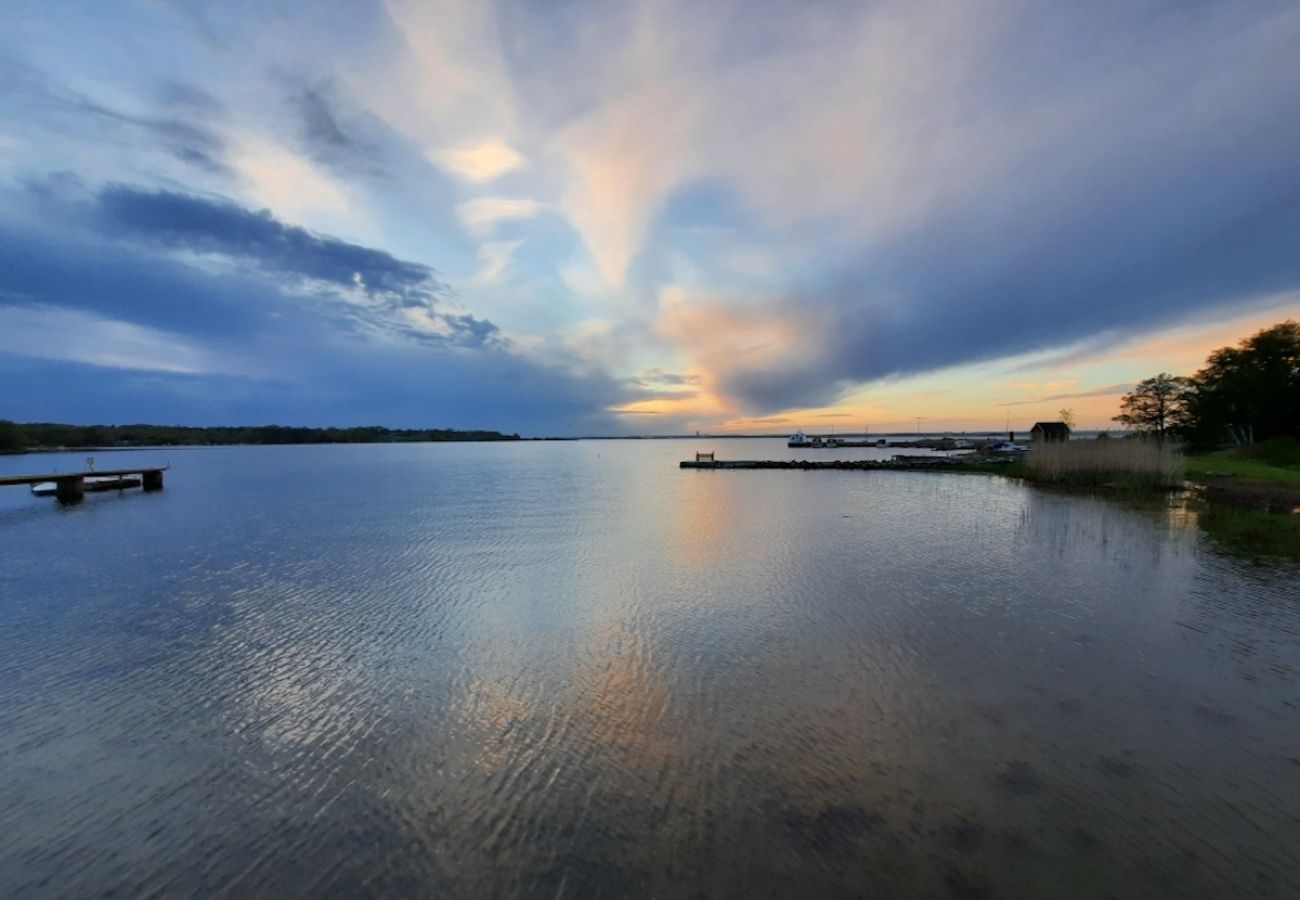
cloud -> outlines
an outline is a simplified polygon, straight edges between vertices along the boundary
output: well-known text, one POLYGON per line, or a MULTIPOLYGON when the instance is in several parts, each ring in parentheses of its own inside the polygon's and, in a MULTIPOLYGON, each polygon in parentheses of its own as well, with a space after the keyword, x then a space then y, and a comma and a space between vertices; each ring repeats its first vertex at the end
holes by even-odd
POLYGON ((266 211, 254 212, 227 200, 160 191, 144 191, 120 185, 104 188, 94 200, 100 226, 108 233, 200 255, 208 255, 254 264, 264 271, 291 278, 280 284, 310 293, 326 289, 345 304, 361 301, 372 312, 420 309, 424 317, 403 313, 398 320, 428 337, 475 346, 501 340, 497 326, 462 312, 442 309, 454 303, 454 295, 430 267, 398 259, 385 252, 320 235, 281 222, 266 211))
MULTIPOLYGON (((1062 346, 1107 333, 1134 334, 1300 284, 1300 172, 1300 112, 1291 100, 1300 90, 1300 70, 1292 63, 1300 43, 1300 10, 1268 7, 1249 23, 1211 12, 1187 19, 1133 22, 1145 35, 1141 51, 1117 30, 1094 35, 1090 54, 1074 44, 1071 16, 1045 12, 982 26, 979 39, 943 65, 956 67, 918 95, 910 84, 900 90, 917 103, 895 103, 864 119, 852 105, 840 109, 845 127, 788 132, 861 151, 870 171, 859 185, 844 180, 851 163, 799 167, 786 155, 778 172, 792 205, 787 215, 818 208, 844 222, 837 255, 820 260, 816 280, 749 300, 775 320, 798 324, 806 339, 749 360, 725 352, 736 340, 725 332, 704 338, 693 328, 680 341, 717 373, 719 389, 751 411, 771 411, 832 402, 851 384, 1062 346), (899 166, 879 167, 898 154, 870 152, 880 134, 899 134, 899 166), (812 183, 823 176, 862 213, 847 211, 812 183), (1059 53, 1059 63, 1031 82, 1015 78, 1059 53), (907 135, 936 139, 943 152, 921 148, 907 135), (858 128, 877 127, 873 141, 860 144, 858 128), (876 190, 880 172, 893 186, 876 190)), ((895 89, 882 71, 863 96, 895 89)), ((772 109, 784 130, 799 120, 784 119, 779 104, 772 109)), ((765 210, 762 189, 745 196, 765 210)), ((735 177, 750 178, 744 156, 735 177)))
MULTIPOLYGON (((784 269, 757 273, 763 285, 715 310, 663 310, 666 331, 684 356, 714 368, 718 389, 753 411, 831 402, 855 384, 1160 327, 1297 283, 1296 222, 1300 117, 1292 100, 1300 90, 1300 11, 1283 3, 1155 17, 1127 8, 1105 17, 1058 7, 932 8, 889 2, 827 11, 803 7, 758 19, 724 3, 702 11, 652 3, 606 15, 552 10, 564 22, 549 32, 525 13, 504 17, 517 110, 535 112, 528 131, 550 136, 535 157, 560 161, 560 210, 579 232, 604 282, 616 295, 663 295, 665 264, 652 271, 645 257, 663 238, 674 198, 700 184, 714 185, 735 210, 735 225, 756 253, 778 249, 784 269), (737 341, 728 320, 752 336, 763 319, 768 338, 737 341), (700 327, 673 327, 694 315, 700 327)), ((697 295, 737 291, 727 273, 701 259, 697 295)))
POLYGON ((82 311, 43 306, 0 306, 0 352, 121 369, 148 370, 178 374, 197 374, 219 372, 222 367, 206 353, 177 334, 106 318, 82 311))
POLYGON ((127 422, 145 421, 195 425, 234 425, 272 422, 312 426, 384 424, 393 427, 489 428, 529 435, 609 434, 620 428, 615 418, 604 410, 622 398, 618 385, 596 375, 579 375, 495 351, 435 353, 408 347, 386 347, 382 352, 363 344, 334 344, 327 340, 276 345, 273 368, 256 376, 141 370, 0 353, 0 373, 7 390, 5 415, 18 421, 127 422))
POLYGON ((474 279, 478 284, 489 284, 496 281, 504 272, 509 264, 516 250, 524 243, 521 239, 514 241, 498 241, 485 243, 479 247, 479 259, 480 267, 474 279))
POLYGON ((642 371, 639 375, 627 377, 621 380, 628 390, 628 400, 615 409, 621 415, 631 414, 640 415, 672 415, 681 416, 712 413, 716 408, 716 402, 702 387, 702 379, 699 375, 667 372, 661 369, 651 368, 642 371))
POLYGON ((497 5, 476 0, 441 0, 437 4, 416 0, 385 0, 381 7, 385 22, 384 34, 348 65, 333 67, 351 95, 424 152, 428 161, 458 177, 479 184, 522 166, 524 155, 512 146, 517 119, 510 73, 501 39, 503 23, 497 17, 497 5))
POLYGON ((504 342, 497 326, 459 310, 447 309, 455 298, 428 266, 397 259, 385 252, 320 235, 281 222, 266 211, 254 212, 225 200, 161 191, 150 192, 119 185, 103 189, 96 198, 99 216, 106 230, 197 254, 210 254, 253 263, 268 272, 297 279, 291 283, 311 292, 324 285, 338 301, 355 305, 360 300, 365 312, 357 314, 371 326, 397 327, 424 338, 468 347, 504 342), (386 319, 374 316, 382 311, 390 314, 386 319))
POLYGON ((296 219, 345 218, 353 208, 345 182, 338 181, 310 158, 256 134, 244 134, 238 138, 229 155, 230 164, 239 179, 246 185, 249 194, 281 215, 296 219))
MULTIPOLYGON (((44 197, 37 207, 50 212, 46 222, 8 221, 0 215, 0 305, 55 306, 76 309, 106 318, 220 342, 245 340, 276 324, 270 318, 291 300, 274 284, 268 285, 256 270, 204 271, 166 254, 94 233, 83 227, 65 225, 61 220, 70 213, 44 197)), ((20 203, 11 202, 10 211, 20 203)))
POLYGON ((316 161, 346 174, 374 177, 387 175, 380 162, 380 152, 377 146, 356 136, 351 128, 343 124, 338 102, 327 87, 305 89, 292 98, 290 102, 299 119, 299 135, 309 153, 316 161))
POLYGON ((524 165, 525 161, 521 154, 499 138, 491 138, 476 144, 462 146, 438 152, 433 156, 436 162, 454 175, 476 184, 493 180, 524 165))
POLYGON ((524 198, 490 197, 480 197, 459 204, 456 208, 457 217, 470 233, 480 235, 490 231, 497 224, 503 221, 531 218, 539 213, 542 208, 538 202, 524 198))
POLYGON ((189 113, 211 119, 223 117, 229 113, 226 105, 218 98, 208 91, 196 85, 168 77, 161 80, 157 87, 156 93, 161 106, 172 109, 183 110, 189 113))
POLYGON ((531 357, 506 341, 495 324, 467 310, 430 267, 294 226, 227 200, 118 185, 87 194, 70 185, 5 195, 0 222, 0 364, 14 417, 233 423, 254 420, 330 424, 440 425, 499 428, 527 433, 604 433, 618 427, 606 410, 628 399, 628 387, 600 371, 552 364, 531 357))
POLYGON ((221 113, 218 107, 203 104, 200 91, 193 90, 187 95, 185 86, 174 83, 162 90, 162 110, 155 112, 132 112, 95 100, 31 66, 0 56, 0 112, 7 108, 21 117, 27 132, 37 129, 67 139, 81 140, 87 131, 93 134, 97 142, 109 142, 122 146, 146 146, 211 175, 227 176, 230 170, 224 159, 227 147, 224 140, 210 124, 210 120, 221 113))
POLYGON ((780 386, 779 390, 791 390, 794 380, 803 377, 800 368, 804 359, 817 352, 818 335, 813 328, 816 320, 784 312, 772 306, 764 308, 747 305, 732 298, 697 294, 675 287, 661 291, 658 329, 697 369, 708 374, 708 383, 715 388, 721 383, 724 388, 741 376, 753 379, 746 387, 757 392, 765 381, 780 386))
POLYGON ((1030 405, 1039 403, 1056 401, 1121 395, 1127 393, 1133 389, 1135 385, 1131 383, 1123 383, 1103 386, 1091 390, 1080 392, 1055 394, 1031 399, 999 403, 998 406, 1007 406, 1030 405))
POLYGON ((704 117, 706 106, 703 96, 678 85, 653 87, 610 103, 567 128, 557 139, 556 146, 565 157, 574 175, 562 199, 562 207, 584 240, 605 282, 616 289, 624 286, 627 269, 645 239, 652 219, 681 180, 700 170, 691 164, 688 147, 693 130, 704 117))
POLYGON ((701 378, 698 374, 682 374, 669 372, 658 368, 651 368, 642 371, 639 375, 623 379, 629 384, 644 388, 687 387, 699 386, 701 378))
POLYGON ((959 197, 998 158, 993 145, 982 149, 977 142, 1003 125, 992 117, 968 114, 971 98, 955 89, 969 74, 970 58, 988 46, 1001 18, 952 5, 941 15, 916 4, 886 3, 826 10, 793 6, 758 23, 747 21, 742 6, 718 3, 689 13, 669 4, 644 4, 631 15, 584 18, 572 26, 594 32, 583 45, 590 54, 524 86, 553 93, 556 79, 587 99, 581 115, 567 122, 551 144, 574 174, 562 203, 609 284, 620 287, 673 193, 696 182, 716 181, 732 189, 756 226, 785 228, 822 226, 833 216, 840 235, 876 235, 915 221, 942 199, 959 197))
POLYGON ((75 203, 75 185, 56 189, 40 183, 27 191, 49 222, 75 223, 76 228, 49 240, 38 230, 0 226, 7 239, 0 260, 10 267, 3 287, 20 300, 45 303, 53 296, 60 304, 112 310, 127 319, 145 312, 173 323, 188 318, 194 326, 220 334, 237 332, 265 321, 265 311, 251 302, 256 297, 273 297, 278 305, 310 303, 329 311, 336 321, 375 333, 388 330, 442 343, 473 347, 506 343, 495 324, 471 315, 429 266, 397 259, 386 252, 314 233, 224 199, 112 185, 75 203), (169 301, 177 296, 195 301, 190 312, 169 301))
POLYGON ((399 260, 385 252, 320 235, 280 221, 267 211, 253 211, 228 200, 163 190, 153 191, 118 184, 104 188, 95 197, 95 208, 105 229, 198 253, 212 253, 249 259, 270 270, 351 287, 359 278, 368 290, 398 293, 413 290, 421 291, 421 300, 444 289, 428 266, 399 260))

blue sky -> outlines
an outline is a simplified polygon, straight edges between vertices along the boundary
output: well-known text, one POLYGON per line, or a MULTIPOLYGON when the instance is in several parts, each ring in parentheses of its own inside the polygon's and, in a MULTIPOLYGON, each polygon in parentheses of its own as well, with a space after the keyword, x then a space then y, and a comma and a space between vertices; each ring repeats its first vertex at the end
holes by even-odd
POLYGON ((1295 3, 424 3, 58 3, 21 1, 8 6, 0 60, 0 417, 24 420, 483 427, 540 434, 898 427, 921 415, 932 427, 962 430, 1025 423, 1071 406, 1085 425, 1104 425, 1131 383, 1162 369, 1191 372, 1207 351, 1300 310, 1300 12, 1295 3))

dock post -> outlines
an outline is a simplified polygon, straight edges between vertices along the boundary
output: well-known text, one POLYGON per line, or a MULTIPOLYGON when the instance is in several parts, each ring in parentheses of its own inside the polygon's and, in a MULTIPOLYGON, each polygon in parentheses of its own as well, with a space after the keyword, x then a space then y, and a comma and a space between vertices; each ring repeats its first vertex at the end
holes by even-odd
POLYGON ((163 487, 163 470, 151 470, 142 472, 142 487, 144 491, 150 491, 161 490, 163 487))
POLYGON ((84 479, 80 476, 75 476, 56 479, 56 497, 60 502, 69 503, 79 502, 84 499, 84 479))

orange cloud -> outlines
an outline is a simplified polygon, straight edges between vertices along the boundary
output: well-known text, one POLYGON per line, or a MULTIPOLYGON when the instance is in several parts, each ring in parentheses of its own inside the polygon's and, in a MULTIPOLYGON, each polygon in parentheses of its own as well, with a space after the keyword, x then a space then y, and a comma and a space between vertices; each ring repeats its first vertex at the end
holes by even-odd
POLYGON ((692 297, 678 288, 667 288, 661 294, 661 311, 657 329, 700 369, 714 377, 715 384, 719 375, 742 369, 774 366, 794 354, 814 351, 812 337, 801 323, 770 310, 737 308, 709 298, 692 297))
POLYGON ((676 287, 664 289, 660 295, 660 312, 655 329, 687 360, 695 391, 681 396, 663 396, 627 403, 611 410, 622 415, 661 415, 681 417, 695 427, 706 427, 712 430, 744 430, 760 420, 737 416, 735 405, 719 387, 729 373, 747 369, 771 369, 797 353, 813 352, 814 341, 804 324, 764 308, 743 308, 716 297, 694 295, 676 287))

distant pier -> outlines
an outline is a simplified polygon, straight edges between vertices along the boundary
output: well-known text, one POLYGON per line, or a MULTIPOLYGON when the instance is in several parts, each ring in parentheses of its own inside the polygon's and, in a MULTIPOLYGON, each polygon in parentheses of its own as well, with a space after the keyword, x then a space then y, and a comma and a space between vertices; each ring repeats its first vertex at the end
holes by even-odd
POLYGON ((813 470, 828 469, 841 470, 904 470, 908 471, 953 469, 962 465, 966 461, 953 457, 918 457, 898 456, 891 460, 718 460, 713 458, 713 454, 697 454, 697 459, 681 461, 679 467, 685 469, 748 469, 813 470))
POLYGON ((87 491, 108 490, 139 486, 145 491, 154 491, 163 489, 163 474, 169 466, 156 466, 106 470, 88 470, 76 472, 61 472, 41 474, 0 476, 0 486, 33 485, 51 483, 55 484, 54 496, 61 502, 76 502, 82 499, 87 491))

